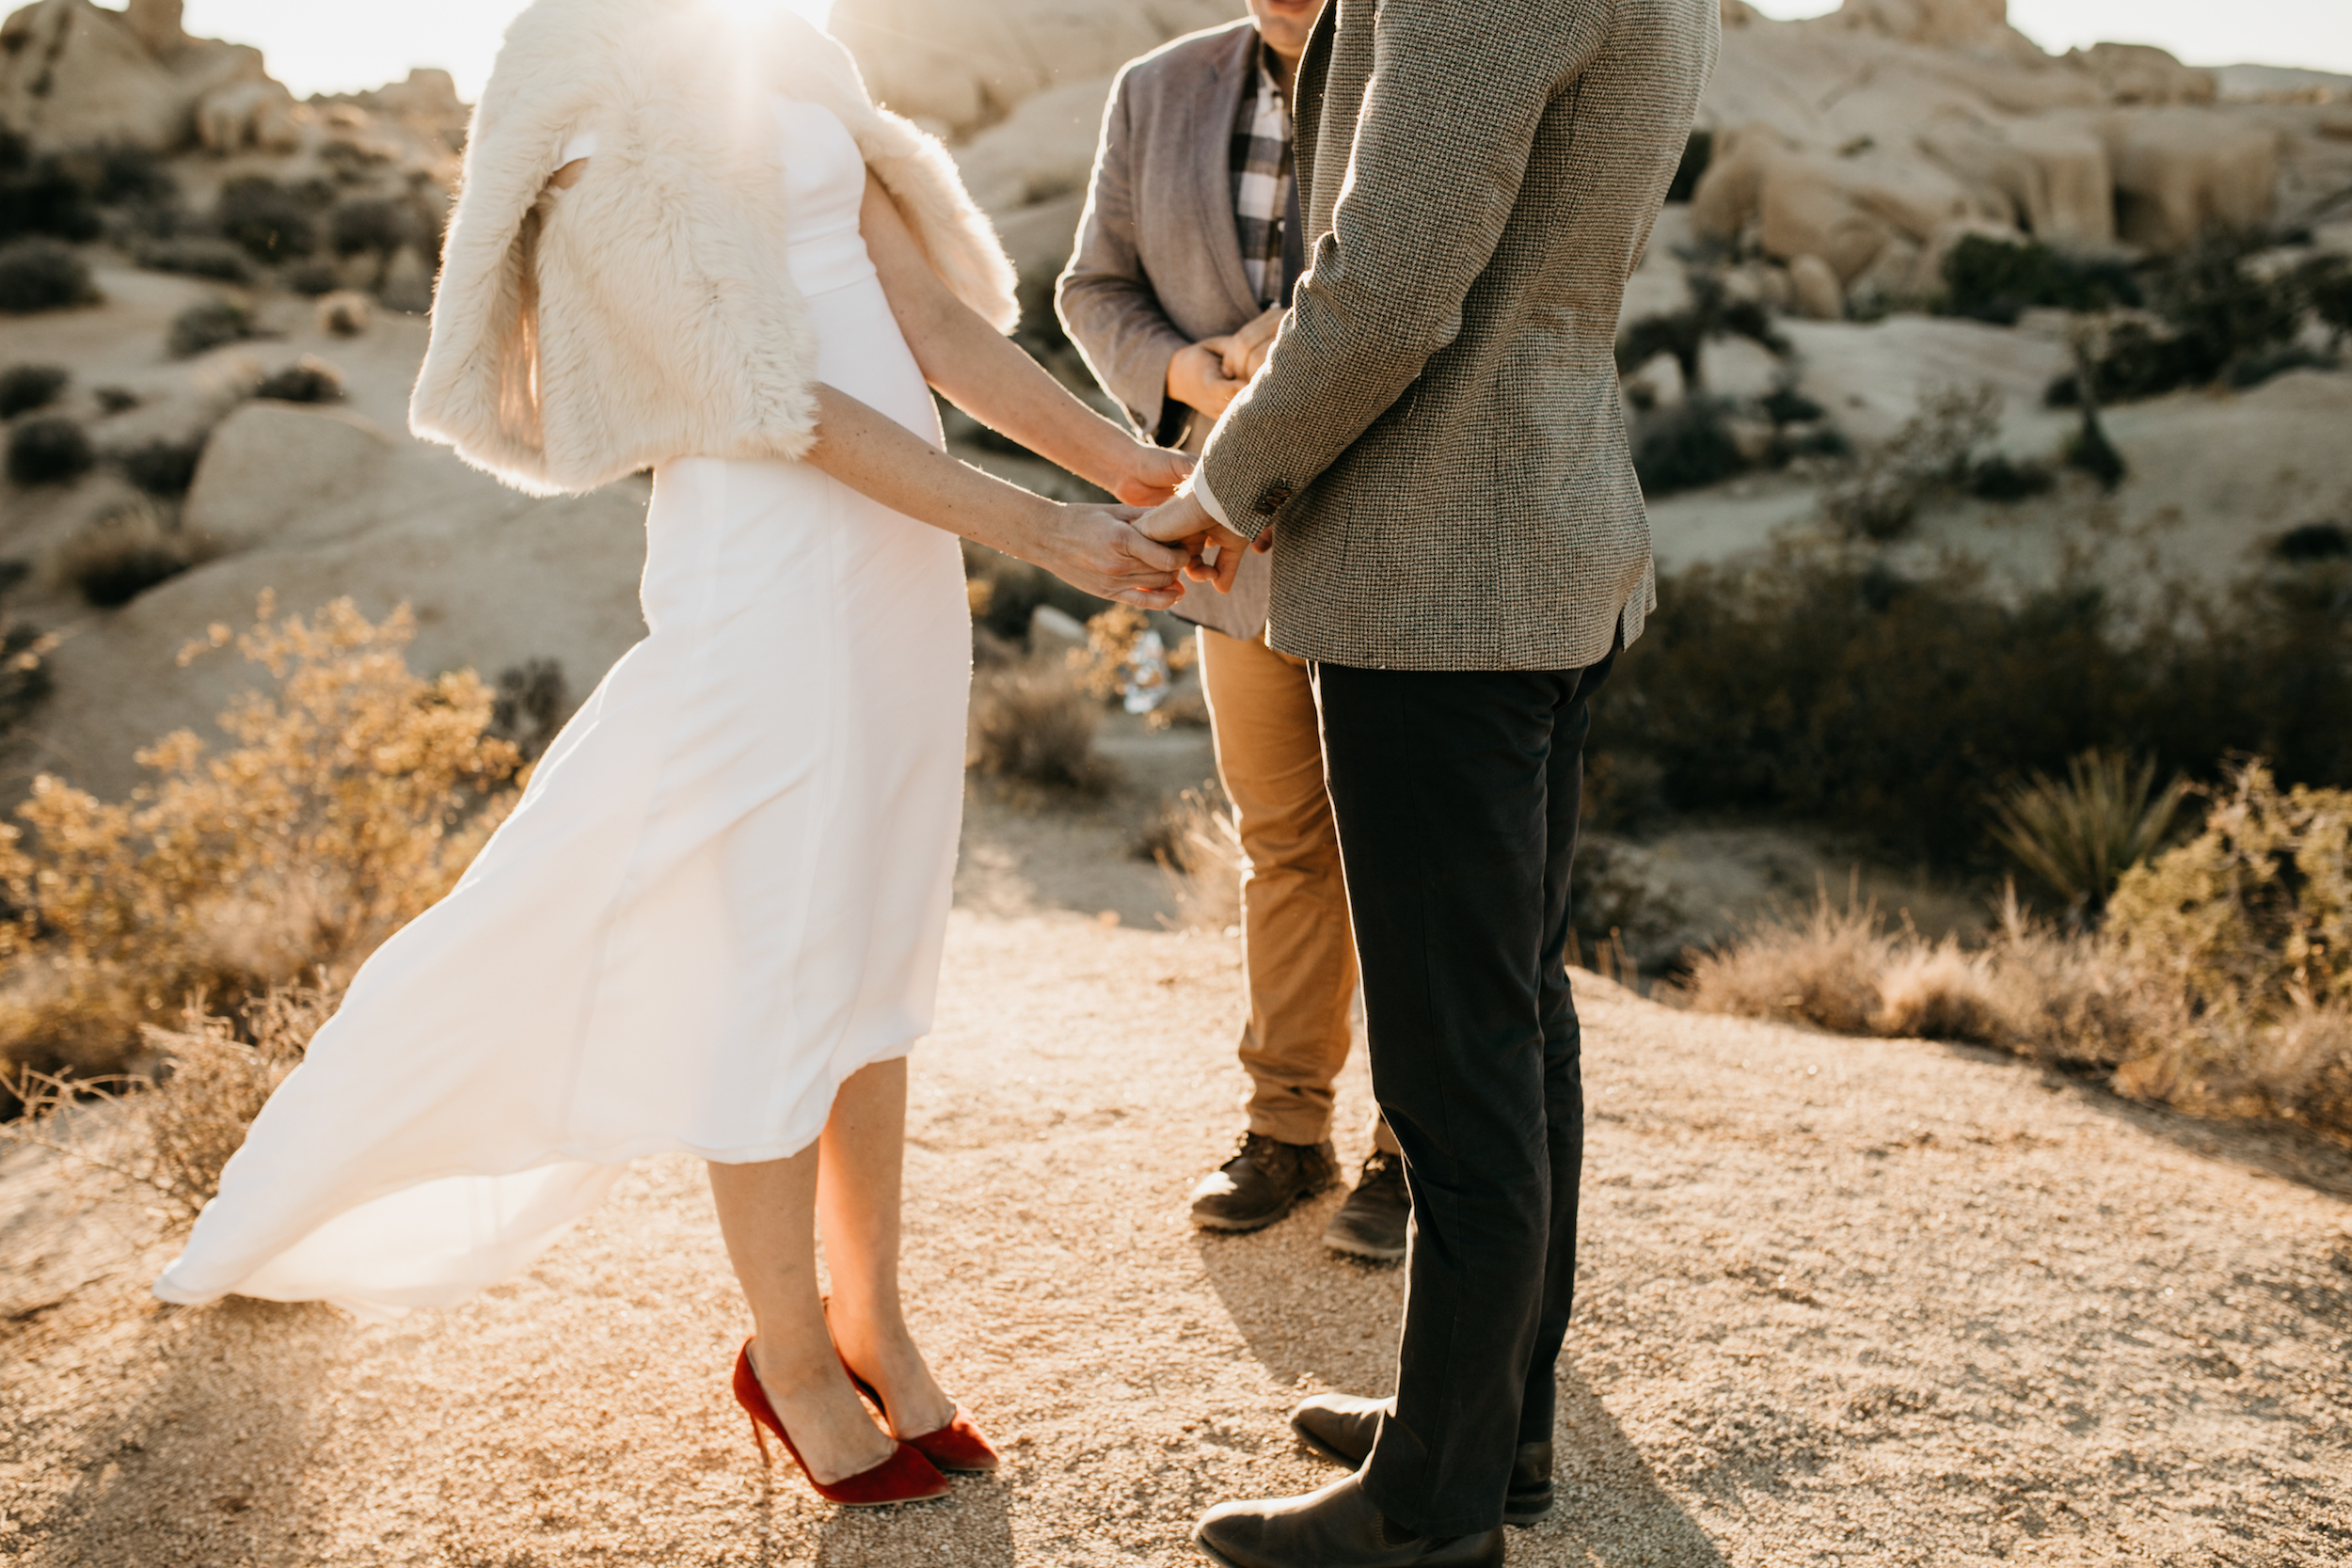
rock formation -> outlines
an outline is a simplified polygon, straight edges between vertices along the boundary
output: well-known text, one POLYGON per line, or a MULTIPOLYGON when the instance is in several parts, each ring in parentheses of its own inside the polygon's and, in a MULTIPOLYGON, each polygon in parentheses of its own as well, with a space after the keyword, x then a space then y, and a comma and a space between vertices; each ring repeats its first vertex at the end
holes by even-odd
POLYGON ((1750 243, 1782 263, 1818 257, 1851 293, 1899 298, 1933 291, 1939 259, 1959 233, 1991 229, 2092 252, 2122 244, 2154 253, 2179 252, 2216 224, 2241 229, 2304 221, 2316 203, 2352 181, 2352 152, 2330 141, 2325 108, 2220 103, 2213 76, 2148 46, 2104 44, 2054 58, 2009 26, 2005 0, 1848 0, 1838 13, 1808 23, 1770 23, 1728 0, 1723 60, 1700 120, 1715 133, 1714 158, 1698 187, 1693 214, 1701 239, 1750 243))
POLYGON ((1233 21, 1242 11, 1235 0, 837 0, 830 28, 857 56, 875 93, 884 103, 937 130, 961 137, 1008 116, 1023 101, 1050 87, 1108 75, 1126 61, 1184 33, 1233 21))
POLYGON ((107 143, 172 155, 194 147, 222 156, 251 150, 284 155, 319 152, 337 139, 361 144, 367 161, 423 172, 443 182, 454 177, 453 148, 460 144, 467 115, 445 71, 416 71, 403 84, 320 106, 303 104, 267 73, 262 55, 254 48, 186 36, 181 25, 181 0, 135 0, 122 12, 82 0, 37 0, 0 22, 0 123, 48 152, 107 143))

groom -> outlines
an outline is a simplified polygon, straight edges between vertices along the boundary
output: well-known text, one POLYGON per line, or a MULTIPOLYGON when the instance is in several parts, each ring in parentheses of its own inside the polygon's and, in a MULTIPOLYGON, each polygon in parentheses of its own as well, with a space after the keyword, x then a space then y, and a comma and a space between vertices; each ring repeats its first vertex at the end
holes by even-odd
POLYGON ((1641 258, 1718 48, 1718 0, 1330 0, 1299 63, 1295 149, 1309 263, 1264 368, 1215 426, 1190 491, 1140 521, 1152 536, 1191 544, 1198 562, 1224 587, 1247 548, 1273 549, 1271 643, 1310 661, 1364 987, 1375 1095, 1403 1148, 1415 1221, 1394 1398, 1312 1400, 1293 1419, 1312 1444, 1361 1469, 1302 1497, 1220 1505, 1200 1523, 1199 1544, 1232 1568, 1488 1568, 1502 1561, 1502 1523, 1540 1519, 1550 1508, 1555 1365, 1570 1308, 1582 1118, 1578 1027, 1564 964, 1588 698, 1640 629, 1655 594, 1646 518, 1621 422, 1613 348, 1625 277, 1641 258))

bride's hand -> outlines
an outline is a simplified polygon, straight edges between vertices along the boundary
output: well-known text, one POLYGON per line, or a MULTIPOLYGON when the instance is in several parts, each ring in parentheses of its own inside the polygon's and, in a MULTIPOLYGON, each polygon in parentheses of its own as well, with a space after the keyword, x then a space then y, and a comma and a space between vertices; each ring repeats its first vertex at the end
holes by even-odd
POLYGON ((1168 500, 1190 474, 1196 459, 1183 452, 1140 442, 1133 444, 1122 471, 1107 477, 1113 481, 1105 485, 1123 503, 1133 507, 1149 508, 1168 500))
POLYGON ((1180 574, 1187 560, 1187 551, 1148 538, 1132 526, 1142 509, 1124 505, 1069 505, 1041 500, 1022 556, 1093 596, 1150 609, 1168 609, 1184 594, 1180 574))

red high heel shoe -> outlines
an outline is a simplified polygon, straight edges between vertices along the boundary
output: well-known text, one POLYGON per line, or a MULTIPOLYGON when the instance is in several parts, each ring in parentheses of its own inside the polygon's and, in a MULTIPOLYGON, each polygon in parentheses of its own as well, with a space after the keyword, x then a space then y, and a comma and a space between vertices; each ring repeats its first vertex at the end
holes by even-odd
MULTIPOLYGON (((917 1450, 939 1470, 986 1474, 999 1468, 1001 1458, 959 1403, 949 1423, 929 1433, 901 1440, 917 1450)), ((846 1358, 842 1364, 855 1388, 888 1420, 886 1405, 877 1391, 847 1365, 846 1358)))
POLYGON ((953 1487, 926 1455, 905 1441, 899 1441, 890 1458, 864 1471, 833 1483, 820 1482, 813 1476, 774 1410, 752 1365, 748 1339, 739 1354, 732 1380, 735 1396, 749 1417, 764 1463, 772 1464, 763 1429, 771 1430, 817 1492, 830 1502, 848 1507, 872 1507, 931 1499, 947 1495, 953 1487))

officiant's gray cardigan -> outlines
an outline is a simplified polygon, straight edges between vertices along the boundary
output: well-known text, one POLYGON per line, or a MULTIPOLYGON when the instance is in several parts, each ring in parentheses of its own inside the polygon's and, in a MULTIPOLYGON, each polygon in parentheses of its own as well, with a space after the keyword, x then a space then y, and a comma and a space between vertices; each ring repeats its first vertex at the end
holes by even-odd
MULTIPOLYGON (((1167 396, 1166 376, 1173 355, 1195 341, 1233 333, 1263 311, 1245 271, 1235 212, 1232 144, 1243 97, 1256 87, 1258 33, 1248 18, 1178 40, 1125 66, 1108 101, 1087 202, 1072 259, 1057 283, 1057 305, 1063 325, 1100 382, 1128 413, 1140 436, 1198 453, 1211 421, 1167 396)), ((1264 633, 1271 576, 1269 558, 1252 552, 1229 595, 1196 587, 1175 609, 1176 615, 1248 641, 1264 633)), ((1299 223, 1293 219, 1286 233, 1287 259, 1295 272, 1299 223)))
POLYGON ((1655 595, 1647 520, 1620 412, 1613 350, 1622 294, 1677 167, 1720 43, 1718 0, 1329 0, 1299 68, 1296 150, 1310 263, 1265 368, 1211 433, 1200 473, 1217 505, 1245 537, 1277 527, 1270 639, 1283 652, 1359 668, 1564 670, 1588 666, 1638 634, 1655 595))

